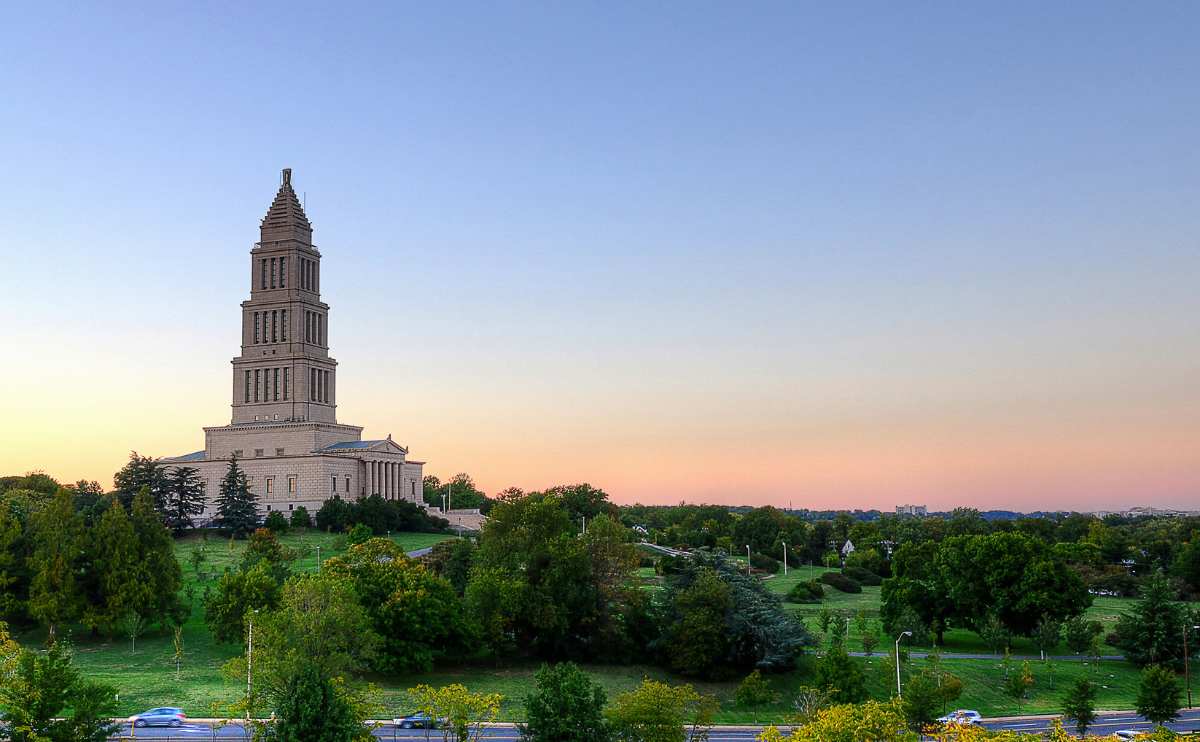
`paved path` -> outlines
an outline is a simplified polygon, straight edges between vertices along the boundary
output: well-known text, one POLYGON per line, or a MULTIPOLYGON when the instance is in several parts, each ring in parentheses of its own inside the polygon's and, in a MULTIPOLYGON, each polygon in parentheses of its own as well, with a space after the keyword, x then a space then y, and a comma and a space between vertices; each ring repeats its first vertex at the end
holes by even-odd
MULTIPOLYGON (((1096 721, 1089 729, 1089 736, 1098 736, 1109 735, 1120 730, 1150 731, 1154 726, 1132 711, 1125 712, 1110 712, 1099 715, 1096 721)), ((984 720, 984 725, 993 730, 1007 730, 1029 733, 1044 732, 1049 729, 1052 720, 1060 717, 1054 716, 1040 716, 1006 719, 984 720)), ((1200 709, 1182 711, 1179 720, 1166 726, 1177 732, 1189 732, 1200 731, 1200 709)), ((1068 725, 1068 731, 1074 731, 1073 727, 1068 725)))
MULTIPOLYGON (((955 653, 943 652, 940 656, 944 659, 994 660, 999 661, 1004 659, 1003 655, 984 653, 955 653)), ((1081 662, 1080 658, 1075 655, 1053 655, 1048 659, 1067 662, 1081 662)), ((1040 655, 1010 655, 1010 659, 1020 661, 1042 661, 1040 655)), ((886 657, 890 654, 886 652, 875 652, 870 655, 864 652, 848 652, 849 656, 862 657, 886 657)), ((1126 659, 1123 655, 1101 655, 1098 659, 1105 661, 1122 661, 1126 659)), ((928 657, 930 653, 919 651, 908 651, 908 657, 920 659, 928 657)))

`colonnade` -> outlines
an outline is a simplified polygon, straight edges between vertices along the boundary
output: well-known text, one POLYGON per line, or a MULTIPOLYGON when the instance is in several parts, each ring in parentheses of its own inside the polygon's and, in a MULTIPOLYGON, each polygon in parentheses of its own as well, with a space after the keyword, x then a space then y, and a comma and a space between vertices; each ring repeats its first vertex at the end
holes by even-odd
POLYGON ((378 494, 387 500, 406 499, 402 490, 403 476, 403 462, 372 460, 364 460, 366 491, 367 495, 378 494))

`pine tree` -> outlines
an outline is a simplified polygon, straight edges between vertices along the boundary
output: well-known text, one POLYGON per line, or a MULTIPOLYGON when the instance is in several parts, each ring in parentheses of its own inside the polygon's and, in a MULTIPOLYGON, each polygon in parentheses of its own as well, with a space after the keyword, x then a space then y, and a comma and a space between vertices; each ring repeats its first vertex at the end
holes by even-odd
POLYGON ((78 620, 82 615, 85 603, 84 595, 77 578, 79 564, 83 558, 85 541, 82 518, 75 511, 71 493, 64 488, 31 517, 30 528, 32 533, 33 549, 28 565, 32 575, 29 598, 29 613, 47 626, 51 644, 59 624, 78 620))
MULTIPOLYGON (((137 557, 140 569, 144 576, 143 583, 146 587, 147 601, 139 611, 137 606, 131 607, 144 619, 163 623, 178 610, 179 604, 177 596, 182 583, 182 570, 175 556, 172 537, 155 508, 148 488, 144 488, 134 499, 131 515, 131 523, 137 546, 137 557)), ((130 616, 127 610, 126 619, 130 616)))
POLYGON ((1135 707, 1140 715, 1159 726, 1178 718, 1179 711, 1182 706, 1181 689, 1174 673, 1165 667, 1152 665, 1143 670, 1140 684, 1135 703, 1135 707))
POLYGON ((1095 699, 1097 691, 1096 685, 1085 677, 1076 681, 1064 699, 1063 704, 1063 714, 1068 718, 1074 720, 1076 730, 1081 737, 1085 736, 1088 729, 1095 720, 1095 699))
POLYGON ((236 536, 244 536, 254 531, 258 524, 257 499, 249 486, 245 474, 233 458, 220 485, 217 504, 216 526, 236 536))
POLYGON ((139 545, 127 513, 114 493, 107 508, 90 534, 92 562, 92 573, 97 583, 101 602, 89 607, 85 622, 94 627, 103 627, 110 636, 129 611, 142 608, 149 600, 147 593, 147 576, 139 559, 139 545))
POLYGON ((167 472, 164 483, 165 497, 165 522, 172 531, 179 533, 186 529, 194 527, 193 517, 202 513, 205 506, 205 496, 203 483, 198 474, 198 469, 191 467, 177 467, 167 472))
POLYGON ((1176 591, 1164 574, 1157 572, 1147 580, 1142 589, 1140 598, 1130 611, 1119 617, 1115 630, 1116 638, 1115 643, 1122 649, 1129 660, 1139 667, 1155 664, 1166 665, 1179 665, 1182 660, 1182 647, 1180 638, 1187 623, 1184 607, 1176 601, 1176 591))
POLYGON ((137 493, 144 487, 149 487, 150 493, 154 500, 156 508, 161 511, 165 508, 164 470, 157 460, 149 457, 144 457, 133 451, 127 464, 113 476, 115 488, 122 504, 128 509, 137 493))

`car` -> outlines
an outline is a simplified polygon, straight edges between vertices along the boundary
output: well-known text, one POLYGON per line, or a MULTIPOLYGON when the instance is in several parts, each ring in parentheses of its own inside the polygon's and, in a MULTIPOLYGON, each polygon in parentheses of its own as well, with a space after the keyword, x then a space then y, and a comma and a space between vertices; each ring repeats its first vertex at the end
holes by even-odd
POLYGON ((425 729, 434 729, 438 728, 441 722, 437 719, 424 712, 420 712, 406 716, 395 718, 393 723, 397 727, 404 729, 422 728, 425 729))
POLYGON ((157 707, 130 717, 129 722, 135 727, 159 726, 178 727, 183 725, 186 721, 186 716, 181 708, 174 707, 157 707))
POLYGON ((1127 730, 1119 730, 1113 733, 1113 737, 1119 740, 1133 740, 1141 738, 1149 734, 1147 731, 1127 730))
POLYGON ((958 709, 944 716, 938 718, 938 722, 945 724, 952 723, 962 725, 977 725, 982 723, 982 716, 978 711, 967 709, 958 709))

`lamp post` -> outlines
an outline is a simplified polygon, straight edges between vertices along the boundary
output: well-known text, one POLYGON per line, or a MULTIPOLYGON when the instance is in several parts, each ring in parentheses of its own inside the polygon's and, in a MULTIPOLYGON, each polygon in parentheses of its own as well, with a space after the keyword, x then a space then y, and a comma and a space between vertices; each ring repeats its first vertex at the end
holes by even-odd
POLYGON ((896 674, 897 694, 897 698, 901 698, 901 671, 900 669, 901 661, 899 653, 899 643, 906 636, 911 637, 913 632, 906 630, 901 633, 896 639, 895 644, 896 674))
POLYGON ((318 573, 320 573, 321 569, 320 547, 319 544, 316 548, 317 565, 318 569, 318 573))
POLYGON ((246 720, 248 724, 251 717, 252 695, 252 675, 253 643, 253 616, 259 611, 255 608, 248 616, 247 668, 247 688, 246 711, 246 720))
POLYGON ((751 549, 750 545, 746 545, 747 555, 747 575, 751 577, 751 566, 750 562, 751 558, 751 549))
POLYGON ((787 554, 787 546, 786 542, 782 542, 783 550, 783 562, 784 576, 786 577, 788 573, 787 554))
MULTIPOLYGON (((1185 664, 1185 681, 1187 690, 1188 706, 1189 709, 1193 707, 1191 686, 1190 681, 1190 660, 1188 646, 1188 636, 1189 628, 1185 626, 1183 632, 1184 666, 1185 664)), ((1195 630, 1200 629, 1200 626, 1190 626, 1191 630, 1195 630)))

